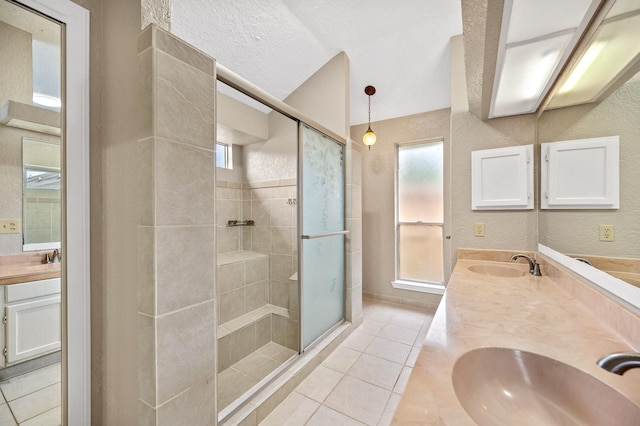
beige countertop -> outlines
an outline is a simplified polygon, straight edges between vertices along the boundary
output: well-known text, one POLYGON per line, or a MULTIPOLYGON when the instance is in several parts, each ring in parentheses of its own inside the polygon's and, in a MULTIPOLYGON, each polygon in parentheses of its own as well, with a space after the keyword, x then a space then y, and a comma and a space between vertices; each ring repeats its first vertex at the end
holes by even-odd
MULTIPOLYGON (((634 340, 636 346, 640 345, 633 334, 640 326, 640 318, 625 311, 619 315, 625 320, 598 318, 578 300, 598 297, 590 287, 583 290, 589 294, 584 297, 575 293, 583 291, 580 283, 576 288, 575 279, 566 286, 558 271, 550 271, 553 267, 541 261, 543 272, 548 268, 550 274, 538 278, 528 274, 515 278, 490 276, 468 270, 471 265, 499 265, 517 266, 527 270, 527 265, 476 260, 461 259, 457 263, 412 372, 408 383, 393 420, 393 425, 473 425, 474 423, 457 399, 451 378, 454 365, 458 358, 472 349, 484 347, 506 347, 537 353, 563 362, 588 373, 618 390, 640 406, 640 369, 631 370, 621 376, 607 372, 596 365, 596 361, 606 354, 621 351, 637 351, 640 347, 633 348, 628 342, 634 340), (632 330, 631 338, 618 334, 611 322, 623 322, 620 328, 632 330), (629 318, 636 323, 629 325, 629 318)), ((601 302, 608 307, 597 314, 607 315, 611 302, 601 302)))
POLYGON ((61 263, 42 264, 43 255, 39 253, 27 253, 22 254, 0 256, 0 285, 6 285, 53 278, 57 278, 61 276, 61 263))

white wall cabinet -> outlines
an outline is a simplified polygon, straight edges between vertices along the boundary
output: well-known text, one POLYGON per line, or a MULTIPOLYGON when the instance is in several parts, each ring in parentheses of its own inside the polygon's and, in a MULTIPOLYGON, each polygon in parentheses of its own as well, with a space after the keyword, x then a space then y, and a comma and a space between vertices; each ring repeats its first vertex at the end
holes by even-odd
POLYGON ((533 209, 534 203, 533 145, 525 145, 477 151, 472 151, 472 210, 478 210, 533 209))
POLYGON ((4 343, 5 365, 7 366, 59 350, 61 346, 61 312, 60 279, 56 278, 5 286, 4 303, 4 343))
POLYGON ((541 170, 541 209, 619 209, 619 136, 613 136, 596 138, 562 141, 541 144, 542 165, 541 170))

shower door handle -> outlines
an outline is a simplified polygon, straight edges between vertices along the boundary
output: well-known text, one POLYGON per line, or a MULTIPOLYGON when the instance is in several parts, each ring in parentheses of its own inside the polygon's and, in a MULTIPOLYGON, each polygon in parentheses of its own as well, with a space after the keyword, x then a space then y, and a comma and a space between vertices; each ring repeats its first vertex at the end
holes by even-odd
POLYGON ((301 238, 304 239, 314 239, 328 237, 340 235, 345 235, 349 233, 348 229, 343 231, 339 231, 320 234, 302 235, 301 238))

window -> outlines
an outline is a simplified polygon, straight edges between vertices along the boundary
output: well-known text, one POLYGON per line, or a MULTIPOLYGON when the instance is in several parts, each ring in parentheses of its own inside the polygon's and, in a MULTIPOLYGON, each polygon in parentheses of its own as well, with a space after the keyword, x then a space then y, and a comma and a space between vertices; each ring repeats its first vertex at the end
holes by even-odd
POLYGON ((443 141, 425 141, 416 143, 397 145, 396 182, 396 280, 393 287, 425 291, 430 287, 442 288, 444 283, 443 272, 443 235, 444 219, 443 141))
POLYGON ((231 145, 226 144, 222 143, 216 143, 216 150, 215 163, 218 168, 232 169, 232 152, 231 145))

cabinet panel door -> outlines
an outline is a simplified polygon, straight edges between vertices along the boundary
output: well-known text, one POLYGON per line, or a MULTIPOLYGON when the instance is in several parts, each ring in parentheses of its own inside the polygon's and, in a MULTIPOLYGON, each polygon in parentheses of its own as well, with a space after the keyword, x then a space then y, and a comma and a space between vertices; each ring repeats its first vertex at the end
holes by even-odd
POLYGON ((520 209, 534 209, 533 180, 533 145, 525 145, 477 151, 472 151, 472 210, 497 210, 520 209))
POLYGON ((60 349, 61 345, 61 331, 60 327, 61 301, 60 295, 54 297, 7 306, 6 311, 7 320, 6 327, 7 351, 7 362, 11 363, 30 358, 60 349))

